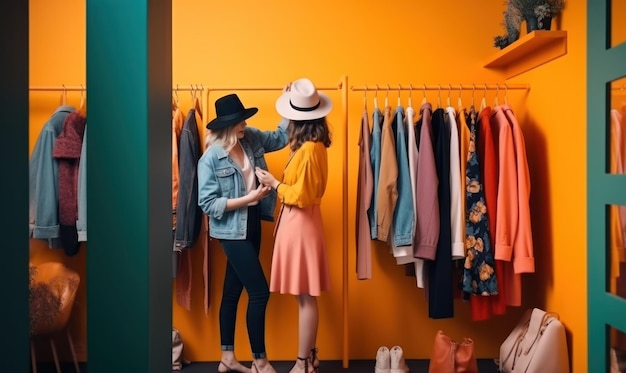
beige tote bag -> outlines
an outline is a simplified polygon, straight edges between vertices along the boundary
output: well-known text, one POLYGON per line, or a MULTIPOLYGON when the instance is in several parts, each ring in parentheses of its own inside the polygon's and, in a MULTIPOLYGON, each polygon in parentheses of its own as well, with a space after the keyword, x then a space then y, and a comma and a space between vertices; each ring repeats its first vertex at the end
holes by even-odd
POLYGON ((510 373, 570 373, 569 361, 565 330, 556 313, 549 313, 537 308, 527 310, 523 317, 500 347, 499 364, 499 372, 510 373))

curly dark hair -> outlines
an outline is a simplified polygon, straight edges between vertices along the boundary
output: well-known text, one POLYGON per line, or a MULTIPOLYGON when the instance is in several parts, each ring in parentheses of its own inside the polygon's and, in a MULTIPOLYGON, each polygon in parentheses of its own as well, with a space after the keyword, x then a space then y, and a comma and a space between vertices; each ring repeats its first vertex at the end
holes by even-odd
POLYGON ((332 142, 331 135, 326 118, 326 117, 310 120, 291 120, 288 129, 289 143, 291 151, 295 151, 301 147, 303 143, 308 141, 317 142, 321 142, 328 148, 332 142))

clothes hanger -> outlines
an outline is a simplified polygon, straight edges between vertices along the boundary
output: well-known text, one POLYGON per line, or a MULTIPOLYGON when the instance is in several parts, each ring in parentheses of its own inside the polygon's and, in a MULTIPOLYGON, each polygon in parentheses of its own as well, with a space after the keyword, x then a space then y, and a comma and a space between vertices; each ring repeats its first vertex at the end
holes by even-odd
POLYGON ((496 84, 496 93, 494 101, 494 107, 500 106, 499 105, 498 99, 499 91, 499 84, 496 84))
POLYGON ((401 86, 399 83, 398 88, 397 106, 399 106, 397 107, 401 106, 401 86))
POLYGON ((459 94, 457 104, 457 105, 460 109, 463 105, 462 104, 461 94, 462 96, 462 86, 463 85, 459 84, 459 94))
POLYGON ((505 90, 504 103, 508 105, 508 88, 506 84, 504 84, 505 90))
POLYGON ((410 84, 409 89, 410 94, 409 92, 409 94, 408 103, 409 107, 412 107, 412 84, 410 84))
POLYGON ((172 111, 175 111, 177 107, 175 95, 175 93, 173 93, 172 96, 172 100, 171 104, 172 108, 172 111))
POLYGON ((377 83, 375 86, 374 107, 374 109, 378 109, 378 102, 377 98, 378 90, 379 88, 377 83))
POLYGON ((447 102, 447 107, 451 107, 451 100, 450 96, 451 92, 451 86, 452 85, 448 84, 449 88, 448 91, 447 100, 446 104, 447 102))
POLYGON ((195 99, 194 106, 197 114, 198 113, 202 118, 203 112, 202 114, 202 109, 201 104, 203 92, 203 85, 201 89, 200 86, 196 85, 196 88, 200 95, 200 98, 197 97, 197 94, 195 99))
POLYGON ((363 101, 364 107, 364 109, 367 113, 367 85, 365 85, 363 101))
POLYGON ((486 98, 487 86, 488 85, 484 84, 484 93, 482 98, 480 107, 479 112, 483 110, 487 105, 486 104, 486 98))
POLYGON ((64 84, 62 84, 63 90, 60 97, 60 105, 66 105, 67 103, 67 90, 64 84))
POLYGON ((421 104, 423 105, 427 103, 426 90, 426 86, 427 85, 423 84, 423 98, 421 104))
POLYGON ((388 102, 389 89, 390 89, 389 85, 387 83, 387 87, 385 99, 385 108, 389 105, 388 102))
POLYGON ((178 83, 176 87, 177 88, 173 91, 172 100, 172 111, 174 111, 179 108, 178 101, 179 101, 178 96, 178 83))
POLYGON ((437 108, 441 108, 441 87, 442 86, 438 85, 438 89, 437 102, 437 108))
POLYGON ((86 91, 83 85, 81 83, 81 97, 78 109, 78 112, 84 117, 86 112, 85 109, 86 100, 85 97, 85 91, 86 91))
POLYGON ((471 108, 473 109, 475 106, 475 84, 472 84, 472 103, 471 108))

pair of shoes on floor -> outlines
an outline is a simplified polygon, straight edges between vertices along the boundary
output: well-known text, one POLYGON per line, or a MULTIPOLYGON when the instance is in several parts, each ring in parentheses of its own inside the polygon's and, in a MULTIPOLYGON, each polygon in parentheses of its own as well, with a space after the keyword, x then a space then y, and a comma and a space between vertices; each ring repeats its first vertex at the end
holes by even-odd
POLYGON ((408 373, 409 369, 404 358, 402 348, 399 346, 394 346, 390 349, 385 346, 381 346, 378 350, 376 356, 375 373, 408 373))

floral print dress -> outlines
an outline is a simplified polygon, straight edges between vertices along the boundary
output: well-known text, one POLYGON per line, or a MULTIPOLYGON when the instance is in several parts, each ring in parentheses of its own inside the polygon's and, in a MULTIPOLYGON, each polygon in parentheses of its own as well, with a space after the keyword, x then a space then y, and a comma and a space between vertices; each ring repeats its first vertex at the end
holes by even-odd
POLYGON ((462 287, 465 300, 471 295, 489 296, 498 294, 498 286, 494 266, 494 257, 491 247, 488 229, 487 208, 482 187, 478 154, 476 150, 477 129, 476 114, 473 108, 468 115, 467 121, 470 131, 470 136, 466 172, 466 233, 465 244, 466 254, 463 273, 462 287))

